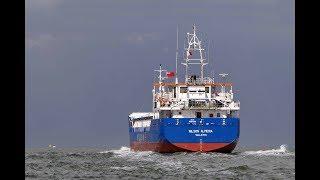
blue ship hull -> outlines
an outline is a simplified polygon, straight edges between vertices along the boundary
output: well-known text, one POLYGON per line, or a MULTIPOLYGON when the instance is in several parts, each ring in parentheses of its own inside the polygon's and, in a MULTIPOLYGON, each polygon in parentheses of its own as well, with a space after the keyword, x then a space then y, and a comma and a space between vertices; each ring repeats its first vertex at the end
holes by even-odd
POLYGON ((161 119, 152 119, 150 127, 142 127, 134 128, 130 122, 129 124, 130 144, 131 150, 142 151, 172 152, 184 151, 217 152, 223 152, 227 153, 232 151, 238 142, 240 130, 240 118, 163 118, 161 119))

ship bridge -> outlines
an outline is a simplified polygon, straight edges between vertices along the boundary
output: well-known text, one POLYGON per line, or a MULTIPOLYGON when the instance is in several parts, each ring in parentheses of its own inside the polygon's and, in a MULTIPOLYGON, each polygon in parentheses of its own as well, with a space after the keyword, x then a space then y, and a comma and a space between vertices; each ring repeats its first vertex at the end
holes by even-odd
MULTIPOLYGON (((204 77, 204 66, 208 64, 207 60, 204 54, 205 49, 203 47, 196 33, 196 27, 193 26, 193 33, 187 33, 187 45, 184 51, 184 60, 181 64, 185 66, 185 78, 184 82, 178 82, 178 64, 177 66, 178 59, 176 53, 176 64, 175 81, 170 80, 173 72, 168 72, 167 70, 163 69, 161 63, 158 70, 154 70, 159 73, 158 77, 159 81, 153 84, 153 112, 155 116, 160 118, 165 117, 199 117, 199 112, 201 117, 237 117, 239 116, 238 112, 240 108, 240 102, 233 99, 232 83, 227 81, 228 74, 225 73, 219 74, 223 80, 220 82, 215 82, 213 77, 204 77), (189 75, 189 69, 191 65, 198 65, 200 68, 200 75, 189 75), (162 73, 170 74, 170 77, 163 76, 162 73)), ((177 53, 178 51, 178 45, 177 47, 177 53)))

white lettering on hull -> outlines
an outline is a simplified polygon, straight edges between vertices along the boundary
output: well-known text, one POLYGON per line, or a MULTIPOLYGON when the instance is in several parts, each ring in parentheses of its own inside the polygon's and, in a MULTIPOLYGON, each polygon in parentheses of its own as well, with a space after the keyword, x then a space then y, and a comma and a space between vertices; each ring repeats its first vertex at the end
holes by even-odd
POLYGON ((206 136, 211 133, 213 133, 213 130, 209 129, 206 129, 202 130, 188 130, 189 135, 190 134, 193 134, 198 137, 199 136, 206 136))
POLYGON ((214 132, 210 129, 207 129, 203 130, 188 130, 189 133, 212 133, 214 132))

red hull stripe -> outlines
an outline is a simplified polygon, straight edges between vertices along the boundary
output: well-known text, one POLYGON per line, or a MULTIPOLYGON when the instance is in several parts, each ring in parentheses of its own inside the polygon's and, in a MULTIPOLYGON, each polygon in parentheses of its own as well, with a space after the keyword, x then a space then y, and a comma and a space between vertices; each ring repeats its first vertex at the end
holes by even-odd
POLYGON ((235 147, 237 143, 237 141, 236 141, 232 143, 173 143, 173 144, 165 142, 156 143, 144 142, 135 142, 131 143, 131 149, 135 151, 146 151, 167 152, 177 152, 181 151, 200 152, 224 152, 228 153, 232 151, 235 147))
POLYGON ((216 150, 224 147, 230 144, 231 143, 174 143, 175 146, 192 151, 208 152, 216 150))

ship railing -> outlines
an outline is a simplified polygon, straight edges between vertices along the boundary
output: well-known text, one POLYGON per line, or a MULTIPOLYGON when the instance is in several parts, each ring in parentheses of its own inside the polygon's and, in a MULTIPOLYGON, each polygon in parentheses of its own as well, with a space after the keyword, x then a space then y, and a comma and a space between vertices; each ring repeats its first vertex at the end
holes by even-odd
MULTIPOLYGON (((198 108, 203 108, 212 109, 221 108, 226 106, 227 105, 222 102, 217 102, 219 103, 212 101, 197 101, 197 100, 189 102, 185 101, 179 101, 178 99, 174 99, 170 93, 163 93, 161 97, 161 102, 160 107, 180 107, 186 109, 193 108, 191 109, 198 108)), ((237 101, 234 103, 234 107, 240 107, 240 101, 237 101)))
POLYGON ((219 104, 212 102, 196 103, 191 103, 184 101, 180 102, 182 101, 173 101, 170 105, 166 105, 164 106, 171 107, 180 107, 184 109, 199 109, 203 108, 210 109, 214 109, 224 107, 224 105, 223 104, 219 104))
MULTIPOLYGON (((232 83, 230 82, 214 82, 213 81, 214 80, 207 80, 201 83, 199 83, 197 84, 212 86, 217 86, 222 87, 220 86, 231 87, 232 85, 232 83), (209 81, 211 81, 213 82, 211 82, 209 81)), ((167 82, 162 82, 161 85, 163 86, 173 87, 178 86, 183 86, 194 85, 194 83, 186 82, 188 83, 183 83, 167 82)), ((157 81, 156 83, 153 84, 154 87, 159 87, 160 85, 157 81)), ((198 80, 197 82, 199 82, 198 80)))
POLYGON ((173 101, 169 103, 165 103, 159 106, 162 107, 169 107, 173 108, 176 107, 180 107, 182 109, 215 109, 225 107, 225 105, 223 104, 213 103, 213 102, 197 104, 191 104, 187 102, 181 102, 173 101))

